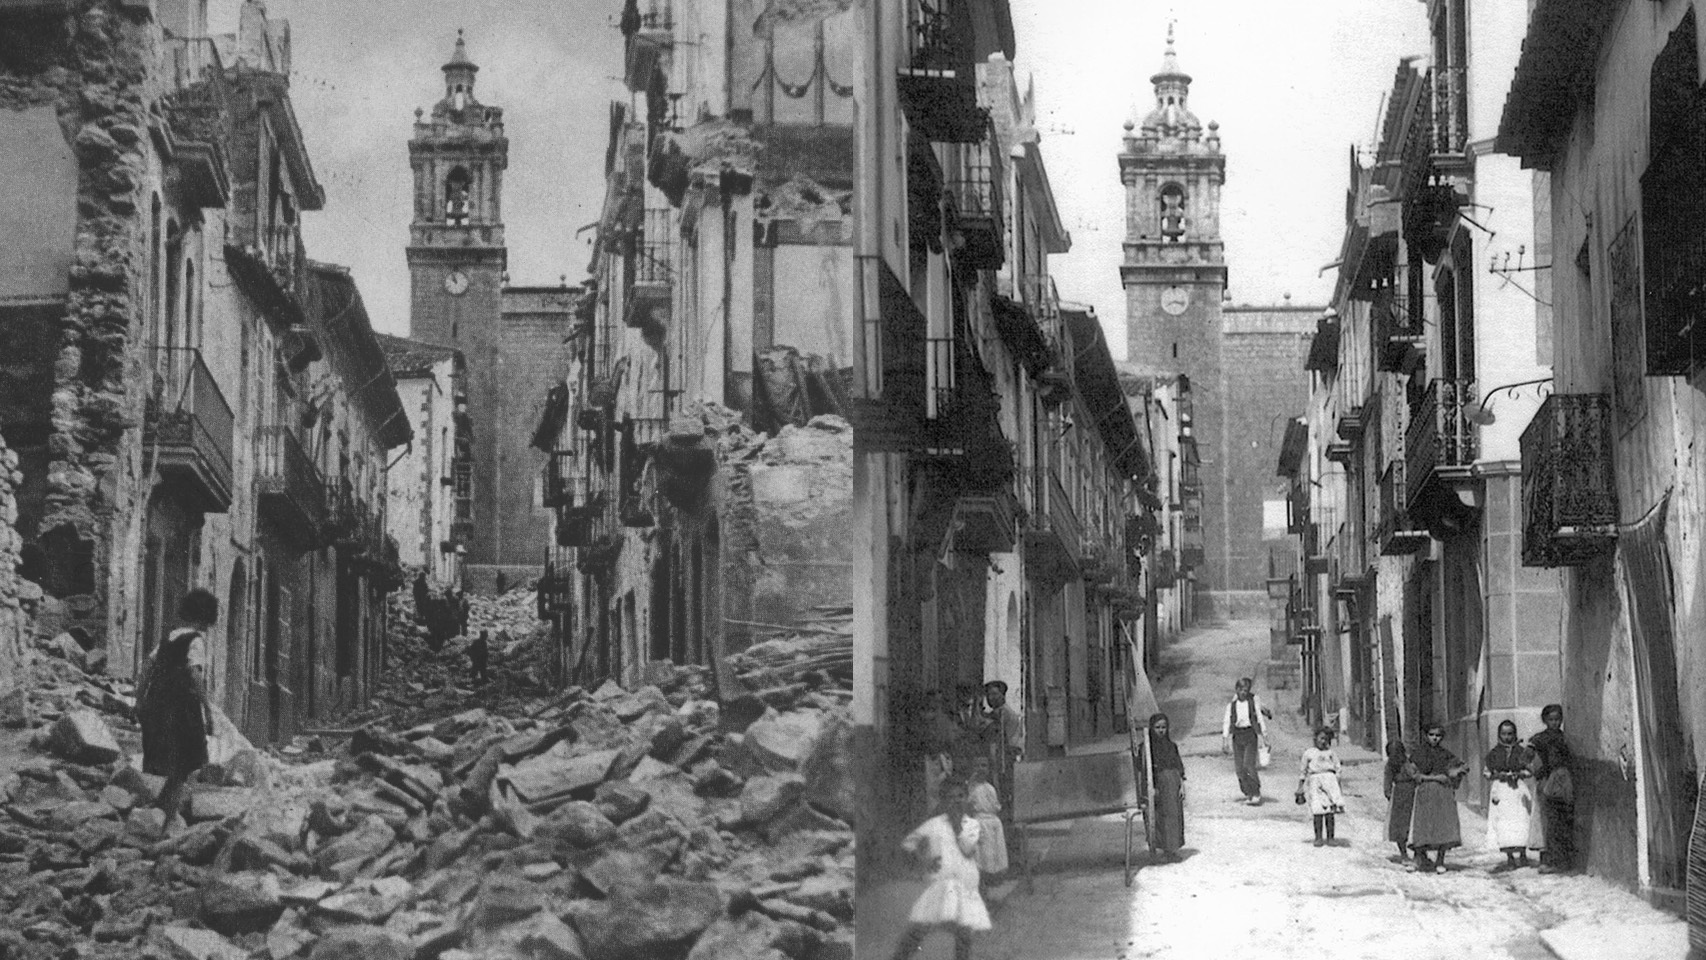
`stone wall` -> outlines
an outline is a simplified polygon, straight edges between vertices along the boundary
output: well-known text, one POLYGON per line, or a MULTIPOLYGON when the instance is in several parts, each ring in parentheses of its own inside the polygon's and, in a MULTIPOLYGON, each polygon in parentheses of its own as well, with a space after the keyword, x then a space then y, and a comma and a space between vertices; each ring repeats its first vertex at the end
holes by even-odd
MULTIPOLYGON (((137 504, 139 449, 132 429, 139 420, 140 396, 127 395, 132 341, 145 323, 148 197, 159 176, 148 149, 151 68, 158 55, 158 35, 145 16, 111 0, 81 3, 69 16, 35 17, 14 14, 0 30, 0 123, 34 108, 51 106, 78 162, 77 229, 64 310, 40 318, 34 333, 52 356, 52 383, 46 424, 35 424, 43 442, 21 498, 32 504, 31 529, 22 531, 32 545, 31 571, 48 592, 65 599, 69 625, 81 627, 96 644, 123 627, 121 529, 137 504)), ((0 410, 10 435, 20 426, 8 410, 0 410)))
POLYGON ((17 518, 15 491, 21 480, 17 457, 0 438, 0 722, 9 722, 14 718, 24 716, 26 689, 22 668, 29 638, 27 609, 41 596, 39 588, 13 573, 18 562, 21 539, 14 526, 17 518))

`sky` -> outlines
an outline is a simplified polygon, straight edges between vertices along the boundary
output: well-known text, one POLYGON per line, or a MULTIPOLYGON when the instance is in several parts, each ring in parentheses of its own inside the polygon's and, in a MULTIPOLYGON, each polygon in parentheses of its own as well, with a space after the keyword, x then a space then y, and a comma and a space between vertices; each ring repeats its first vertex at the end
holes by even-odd
MULTIPOLYGON (((1426 52, 1425 6, 1417 0, 1193 0, 1013 0, 1019 73, 1034 78, 1043 153, 1073 248, 1050 263, 1063 297, 1095 306, 1117 356, 1124 355, 1123 300, 1118 278, 1124 202, 1116 162, 1125 120, 1148 112, 1169 21, 1174 21, 1179 63, 1193 78, 1189 105, 1202 121, 1218 120, 1228 167, 1221 212, 1234 303, 1323 303, 1332 288, 1321 267, 1337 258, 1351 145, 1371 145, 1379 110, 1399 57, 1426 52)), ((504 107, 510 150, 503 209, 512 283, 552 284, 583 279, 590 256, 589 235, 576 232, 599 216, 609 100, 624 97, 618 0, 271 0, 269 13, 292 21, 293 99, 326 200, 325 210, 305 216, 304 234, 311 257, 351 266, 377 329, 406 334, 408 305, 407 243, 412 184, 406 153, 416 107, 429 107, 442 95, 440 70, 461 27, 479 71, 476 94, 483 103, 504 107)))

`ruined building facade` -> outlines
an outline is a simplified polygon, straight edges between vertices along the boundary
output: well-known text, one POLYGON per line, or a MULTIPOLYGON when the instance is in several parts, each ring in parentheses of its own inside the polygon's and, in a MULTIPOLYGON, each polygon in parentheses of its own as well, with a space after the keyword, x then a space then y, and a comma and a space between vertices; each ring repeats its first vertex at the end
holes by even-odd
POLYGON ((461 351, 382 334, 378 337, 396 382, 399 397, 411 425, 414 439, 387 470, 389 530, 398 547, 400 561, 406 569, 424 574, 434 588, 460 588, 472 523, 472 425, 466 389, 466 363, 461 351))
POLYGON ((843 11, 770 22, 759 3, 708 1, 632 5, 624 19, 626 100, 612 104, 605 196, 592 268, 570 333, 571 358, 558 371, 533 439, 548 455, 542 478, 546 501, 556 511, 555 546, 540 593, 540 606, 558 624, 566 674, 586 684, 608 677, 630 682, 653 660, 717 665, 725 688, 724 656, 749 646, 756 632, 849 605, 851 440, 843 415, 852 351, 847 309, 854 282, 847 211, 852 185, 852 14, 843 11))
POLYGON ((443 68, 443 95, 429 111, 418 111, 408 152, 415 185, 408 260, 411 277, 410 339, 460 352, 465 362, 466 413, 471 417, 466 479, 456 479, 468 515, 450 533, 453 551, 460 546, 464 576, 472 587, 487 591, 540 573, 550 541, 551 520, 540 481, 541 456, 529 445, 544 393, 566 364, 571 294, 566 288, 510 287, 502 214, 503 178, 509 160, 502 108, 480 103, 475 91, 478 66, 471 61, 460 35, 443 68))
POLYGON ((21 457, 17 528, 24 541, 22 572, 44 589, 39 629, 70 632, 117 676, 131 676, 175 621, 175 601, 190 586, 206 587, 222 600, 222 621, 208 650, 214 698, 254 736, 271 739, 363 698, 381 662, 383 591, 395 578, 394 548, 385 534, 384 453, 408 440, 408 427, 355 286, 345 271, 309 261, 301 244, 298 217, 324 203, 289 103, 289 28, 252 1, 212 12, 238 32, 209 37, 206 5, 146 6, 95 1, 67 17, 60 4, 8 4, 1 29, 0 162, 31 200, 8 209, 1 231, 8 268, 0 278, 0 347, 10 359, 0 383, 5 436, 21 457))

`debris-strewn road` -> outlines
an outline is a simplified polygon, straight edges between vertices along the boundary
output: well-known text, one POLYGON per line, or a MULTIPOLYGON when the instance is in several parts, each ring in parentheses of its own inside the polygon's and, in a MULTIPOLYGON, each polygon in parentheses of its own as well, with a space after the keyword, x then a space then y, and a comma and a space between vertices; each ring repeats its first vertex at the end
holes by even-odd
MULTIPOLYGON (((149 805, 161 782, 141 773, 129 685, 86 674, 68 659, 37 651, 31 716, 0 743, 0 960, 123 957, 469 960, 648 960, 652 958, 837 960, 851 956, 853 818, 846 687, 823 670, 789 673, 786 637, 763 652, 771 669, 748 676, 789 680, 720 702, 709 695, 707 670, 654 664, 638 689, 548 691, 539 681, 530 624, 493 658, 494 682, 478 693, 448 682, 462 671, 454 649, 428 655, 407 631, 396 636, 394 680, 352 734, 327 730, 274 751, 254 749, 227 723, 195 793, 188 824, 167 825, 149 805)), ((476 609, 476 622, 526 605, 519 591, 476 609)))
MULTIPOLYGON (((1447 875, 1415 875, 1387 858, 1396 851, 1385 839, 1380 757, 1348 745, 1335 747, 1351 766, 1345 778, 1348 813, 1339 817, 1339 845, 1316 849, 1306 809, 1292 804, 1300 752, 1308 744, 1293 691, 1265 691, 1259 662, 1266 657, 1267 623, 1237 623, 1196 630, 1166 653, 1158 694, 1171 719, 1188 770, 1186 856, 1182 863, 1143 866, 1129 890, 1120 882, 1121 827, 1117 817, 1035 830, 1044 859, 1033 896, 1018 888, 996 911, 996 930, 978 941, 978 960, 1192 960, 1209 957, 1387 960, 1537 960, 1553 956, 1542 936, 1562 950, 1609 924, 1631 957, 1677 960, 1685 950, 1681 924, 1625 891, 1588 876, 1540 876, 1532 869, 1503 874, 1488 872, 1504 858, 1486 847, 1483 820, 1462 809, 1465 848, 1452 852, 1447 875), (1276 713, 1275 762, 1264 774, 1265 805, 1243 806, 1230 759, 1220 754, 1220 711, 1238 676, 1251 676, 1276 713)), ((929 947, 929 957, 952 957, 951 943, 939 936, 929 947)), ((1124 736, 1106 747, 1124 749, 1124 736)))

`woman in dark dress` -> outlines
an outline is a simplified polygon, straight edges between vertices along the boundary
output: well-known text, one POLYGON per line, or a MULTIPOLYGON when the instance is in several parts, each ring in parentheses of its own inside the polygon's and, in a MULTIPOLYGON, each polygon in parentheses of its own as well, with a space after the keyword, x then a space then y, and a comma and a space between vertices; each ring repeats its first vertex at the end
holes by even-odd
POLYGON ((1409 835, 1416 788, 1415 780, 1409 768, 1407 751, 1402 741, 1394 740, 1388 744, 1383 780, 1384 795, 1390 801, 1387 828, 1388 840, 1396 845, 1397 853, 1392 862, 1405 863, 1410 862, 1409 835))
POLYGON ((1539 809, 1543 821, 1545 846, 1540 855, 1542 873, 1568 872, 1573 866, 1573 830, 1574 812, 1573 759, 1570 748, 1561 730, 1563 711, 1560 704, 1550 704, 1543 708, 1541 718, 1546 728, 1532 737, 1529 742, 1536 755, 1535 781, 1539 809))
POLYGON ((1151 715, 1146 743, 1149 754, 1149 766, 1154 779, 1154 809, 1152 813, 1154 824, 1154 851, 1161 860, 1177 862, 1180 858, 1179 851, 1184 845, 1184 822, 1183 810, 1185 769, 1176 744, 1170 737, 1170 723, 1166 714, 1159 712, 1151 715))
POLYGON ((144 772, 166 778, 157 802, 169 822, 179 812, 187 779, 208 761, 207 737, 214 727, 205 684, 205 634, 217 620, 218 600, 207 590, 197 589, 187 592, 179 604, 179 616, 184 625, 171 633, 147 661, 137 695, 137 713, 142 735, 144 772))
POLYGON ((1467 770, 1467 766, 1442 745, 1444 736, 1443 724, 1433 723, 1426 726, 1423 742, 1411 752, 1409 767, 1416 783, 1409 841, 1415 856, 1415 869, 1419 872, 1443 873, 1445 851, 1461 845, 1461 830, 1454 790, 1467 770), (1436 859, 1430 863, 1428 853, 1435 852, 1436 859))

